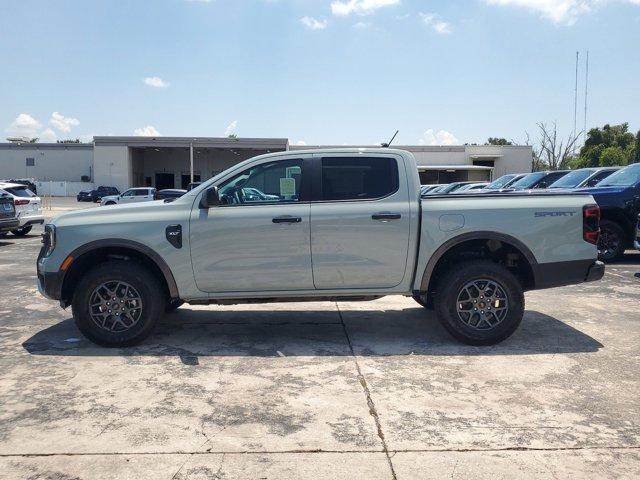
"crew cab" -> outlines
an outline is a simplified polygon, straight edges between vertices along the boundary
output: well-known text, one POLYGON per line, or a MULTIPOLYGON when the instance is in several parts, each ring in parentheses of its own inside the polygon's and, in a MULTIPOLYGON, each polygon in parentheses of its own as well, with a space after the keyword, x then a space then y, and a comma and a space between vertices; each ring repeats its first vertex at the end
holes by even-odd
POLYGON ((437 195, 421 198, 417 165, 411 153, 402 150, 346 148, 273 153, 256 157, 231 167, 170 203, 157 201, 64 213, 46 225, 37 265, 38 288, 44 295, 72 308, 73 316, 83 335, 104 346, 131 346, 146 337, 164 312, 176 309, 180 304, 231 304, 252 302, 370 300, 389 295, 411 296, 422 306, 435 310, 444 327, 458 340, 475 345, 495 344, 513 334, 523 318, 525 291, 597 280, 604 275, 604 265, 597 261, 598 208, 589 194, 533 192, 502 194, 437 195), (248 188, 255 188, 269 197, 245 196, 248 188))
POLYGON ((640 164, 632 164, 612 174, 593 187, 578 190, 592 195, 600 207, 602 216, 601 227, 601 234, 598 246, 601 261, 610 261, 619 259, 627 248, 632 248, 634 240, 634 229, 637 217, 640 212, 640 164))

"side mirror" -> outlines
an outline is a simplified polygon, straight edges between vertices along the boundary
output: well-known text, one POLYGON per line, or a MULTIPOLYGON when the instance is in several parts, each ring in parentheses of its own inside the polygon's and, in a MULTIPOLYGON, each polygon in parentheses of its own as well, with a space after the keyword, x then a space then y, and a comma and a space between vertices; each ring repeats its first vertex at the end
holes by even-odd
POLYGON ((216 186, 212 186, 205 191, 201 198, 200 204, 200 208, 204 208, 207 209, 219 205, 220 201, 218 193, 218 189, 216 186))

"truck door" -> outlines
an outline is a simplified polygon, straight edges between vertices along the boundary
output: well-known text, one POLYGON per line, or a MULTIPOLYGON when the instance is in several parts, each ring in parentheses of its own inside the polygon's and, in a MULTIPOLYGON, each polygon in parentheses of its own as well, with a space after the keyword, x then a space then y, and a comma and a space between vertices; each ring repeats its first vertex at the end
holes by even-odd
POLYGON ((314 284, 316 289, 369 288, 392 288, 402 281, 406 269, 410 228, 409 196, 404 161, 392 155, 371 154, 363 155, 328 154, 314 158, 313 201, 311 205, 311 244, 314 284))
POLYGON ((198 197, 192 211, 190 223, 190 239, 192 264, 196 283, 199 289, 206 292, 257 292, 313 289, 310 244, 310 209, 307 170, 303 158, 270 160, 252 165, 218 185, 221 205, 208 209, 200 209, 198 197))

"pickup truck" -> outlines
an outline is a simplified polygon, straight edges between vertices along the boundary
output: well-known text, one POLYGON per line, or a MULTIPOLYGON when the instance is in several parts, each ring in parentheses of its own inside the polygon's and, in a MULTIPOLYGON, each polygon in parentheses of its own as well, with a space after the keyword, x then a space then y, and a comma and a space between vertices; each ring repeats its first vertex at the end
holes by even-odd
POLYGON ((604 262, 618 260, 624 253, 627 248, 633 248, 634 241, 636 220, 640 211, 640 164, 632 164, 612 174, 592 188, 579 189, 580 192, 590 194, 595 199, 601 210, 601 235, 598 242, 599 258, 604 262))
POLYGON ((597 280, 604 275, 604 265, 597 260, 599 209, 589 194, 577 193, 520 192, 505 194, 435 195, 421 200, 417 162, 408 151, 384 148, 366 149, 346 148, 273 153, 259 156, 233 166, 170 203, 156 201, 65 213, 46 225, 37 265, 38 289, 47 297, 58 300, 63 308, 71 305, 75 322, 84 336, 101 345, 118 347, 136 344, 147 336, 161 316, 186 302, 193 304, 226 304, 293 301, 373 300, 387 295, 411 296, 422 306, 435 310, 444 327, 458 340, 475 345, 495 344, 510 336, 522 321, 525 291, 597 280), (248 187, 257 189, 269 197, 244 196, 248 187))

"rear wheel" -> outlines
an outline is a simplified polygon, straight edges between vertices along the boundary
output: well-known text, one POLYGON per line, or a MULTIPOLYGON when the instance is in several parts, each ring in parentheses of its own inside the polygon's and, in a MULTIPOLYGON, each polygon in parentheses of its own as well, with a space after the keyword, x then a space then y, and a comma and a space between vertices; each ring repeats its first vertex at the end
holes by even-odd
POLYGON ((106 347, 123 347, 137 344, 150 334, 164 310, 165 301, 161 284, 147 269, 136 263, 120 261, 110 261, 93 268, 87 272, 78 284, 73 295, 72 310, 76 324, 82 333, 93 342, 106 347))
POLYGON ((32 228, 33 228, 32 225, 31 225, 20 228, 11 231, 12 234, 16 236, 24 236, 31 232, 32 228))
POLYGON ((448 332, 458 340, 470 345, 490 345, 498 343, 507 338, 518 328, 524 314, 524 296, 521 284, 511 272, 501 265, 488 261, 475 261, 462 265, 458 264, 446 274, 437 284, 435 299, 435 308, 439 319, 448 332))
POLYGON ((114 205, 117 203, 113 201, 109 201, 104 204, 106 205, 114 205))
POLYGON ((603 261, 612 261, 618 259, 624 254, 625 248, 625 239, 624 230, 616 223, 609 220, 602 220, 600 223, 600 234, 598 238, 598 258, 603 261))

